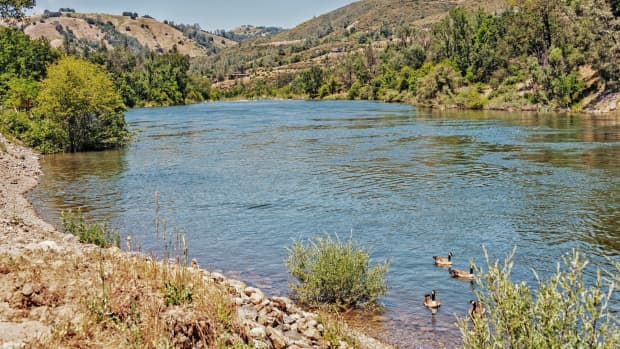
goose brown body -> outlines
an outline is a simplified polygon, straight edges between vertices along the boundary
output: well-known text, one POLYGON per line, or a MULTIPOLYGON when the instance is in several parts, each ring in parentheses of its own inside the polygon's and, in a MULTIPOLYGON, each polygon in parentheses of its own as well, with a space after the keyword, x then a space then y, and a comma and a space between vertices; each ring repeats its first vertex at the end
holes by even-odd
POLYGON ((453 255, 451 251, 448 255, 448 257, 438 256, 433 256, 434 261, 437 266, 452 266, 452 262, 451 258, 453 255))
POLYGON ((448 270, 451 276, 458 279, 469 280, 473 280, 474 278, 474 271, 473 267, 470 267, 469 271, 465 270, 461 270, 449 268, 448 270))

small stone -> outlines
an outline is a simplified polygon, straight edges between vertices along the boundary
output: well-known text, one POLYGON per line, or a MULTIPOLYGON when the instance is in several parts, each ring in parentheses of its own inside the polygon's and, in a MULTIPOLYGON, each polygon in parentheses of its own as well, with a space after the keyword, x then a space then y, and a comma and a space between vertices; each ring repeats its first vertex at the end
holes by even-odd
POLYGON ((284 324, 290 325, 296 322, 296 319, 288 315, 284 314, 283 316, 283 320, 284 324))
POLYGON ((270 347, 269 343, 266 342, 261 340, 256 340, 256 339, 252 341, 252 348, 257 349, 269 349, 270 347))
POLYGON ((247 296, 251 296, 252 294, 257 293, 264 297, 263 292, 258 289, 254 287, 246 287, 244 291, 247 296))
POLYGON ((256 305, 260 304, 263 302, 264 298, 262 294, 260 293, 252 293, 250 296, 250 302, 256 305))
POLYGON ((309 328, 315 328, 318 324, 318 322, 316 320, 312 319, 306 322, 306 326, 309 328))
POLYGON ((238 294, 241 295, 243 294, 246 287, 245 283, 241 281, 235 280, 229 279, 231 280, 225 280, 224 283, 229 289, 231 291, 233 291, 238 294))
POLYGON ((309 349, 314 347, 309 343, 305 341, 301 340, 299 340, 292 343, 292 344, 297 346, 298 348, 309 349))
POLYGON ((318 331, 322 334, 324 331, 324 326, 322 324, 318 324, 316 327, 318 331))
POLYGON ((287 310, 288 306, 292 304, 292 300, 288 299, 290 298, 282 297, 272 297, 272 299, 271 299, 275 306, 276 306, 282 310, 287 310))
POLYGON ((264 326, 259 326, 252 328, 249 332, 249 336, 253 338, 265 338, 266 336, 266 331, 264 326))
POLYGON ((319 332, 316 328, 311 327, 302 332, 303 336, 312 340, 318 340, 322 337, 321 336, 319 332))
POLYGON ((215 272, 211 272, 211 274, 210 276, 215 282, 220 283, 224 281, 225 279, 225 278, 222 274, 215 272))
POLYGON ((30 297, 34 292, 34 288, 32 284, 28 283, 23 286, 21 290, 21 294, 26 297, 30 297))
POLYGON ((238 318, 240 321, 238 322, 243 322, 243 320, 247 320, 256 321, 258 314, 257 310, 254 307, 250 305, 246 305, 237 309, 237 314, 238 318))
POLYGON ((283 333, 280 331, 276 329, 270 327, 266 328, 267 334, 273 345, 275 349, 282 349, 286 348, 287 344, 286 338, 285 338, 283 333))
POLYGON ((52 250, 58 252, 60 249, 56 242, 52 241, 45 241, 41 242, 37 245, 38 249, 47 250, 52 250))

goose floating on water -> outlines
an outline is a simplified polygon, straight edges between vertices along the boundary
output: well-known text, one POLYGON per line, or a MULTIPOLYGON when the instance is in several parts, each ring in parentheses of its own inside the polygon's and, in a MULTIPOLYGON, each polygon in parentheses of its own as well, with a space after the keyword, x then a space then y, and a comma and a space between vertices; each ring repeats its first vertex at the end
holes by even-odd
POLYGON ((448 271, 452 277, 459 279, 468 280, 473 280, 474 278, 474 269, 472 265, 469 270, 469 271, 465 270, 461 270, 449 268, 448 271))
POLYGON ((434 289, 431 294, 429 294, 425 295, 424 306, 430 309, 436 309, 440 307, 441 305, 440 299, 436 297, 436 292, 434 289))
POLYGON ((453 256, 453 252, 449 252, 448 257, 438 256, 433 256, 434 261, 437 266, 452 266, 453 263, 452 262, 451 257, 453 256))

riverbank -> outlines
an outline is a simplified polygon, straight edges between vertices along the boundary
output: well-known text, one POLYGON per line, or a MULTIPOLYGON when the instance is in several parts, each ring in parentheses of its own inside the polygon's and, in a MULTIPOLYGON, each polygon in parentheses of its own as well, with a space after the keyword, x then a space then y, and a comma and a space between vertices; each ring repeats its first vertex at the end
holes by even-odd
POLYGON ((260 290, 197 267, 189 268, 153 261, 141 255, 126 253, 115 247, 106 249, 80 243, 76 237, 58 232, 51 225, 39 218, 24 195, 36 186, 40 171, 37 154, 27 148, 10 143, 0 134, 0 348, 43 347, 152 347, 164 345, 178 347, 243 347, 249 345, 258 348, 320 348, 329 347, 390 348, 362 334, 348 329, 341 321, 322 314, 306 312, 287 298, 278 297, 266 298, 260 290))

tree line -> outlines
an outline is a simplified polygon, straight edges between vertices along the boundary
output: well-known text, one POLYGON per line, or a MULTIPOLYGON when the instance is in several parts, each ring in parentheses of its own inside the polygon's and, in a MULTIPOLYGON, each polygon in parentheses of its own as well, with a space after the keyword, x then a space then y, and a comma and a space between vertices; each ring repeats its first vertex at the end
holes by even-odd
MULTIPOLYGON (((361 45, 351 47, 339 62, 313 66, 287 79, 280 76, 235 87, 228 94, 296 96, 323 98, 376 99, 387 101, 399 101, 431 105, 439 104, 461 106, 465 108, 509 108, 522 109, 544 107, 568 109, 582 107, 581 102, 585 96, 600 90, 611 92, 620 90, 620 25, 618 19, 618 1, 590 0, 536 0, 522 1, 510 0, 505 10, 499 14, 457 7, 451 9, 446 17, 426 31, 403 27, 390 28, 384 24, 376 33, 359 33, 358 43, 363 36, 361 45), (371 38, 387 38, 387 48, 376 48, 371 38)), ((253 62, 265 61, 266 57, 257 57, 253 62)))

